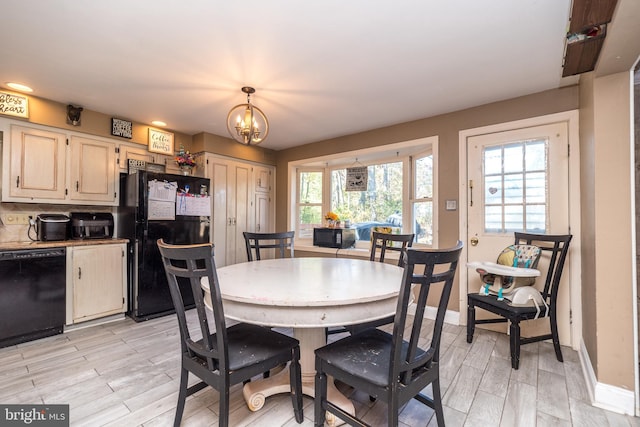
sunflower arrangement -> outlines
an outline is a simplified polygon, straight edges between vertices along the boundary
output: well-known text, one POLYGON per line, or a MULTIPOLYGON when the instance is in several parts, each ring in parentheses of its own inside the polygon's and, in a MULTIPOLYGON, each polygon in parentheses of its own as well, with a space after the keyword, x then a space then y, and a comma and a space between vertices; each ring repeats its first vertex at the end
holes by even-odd
POLYGON ((339 218, 337 214, 333 212, 329 211, 331 212, 326 213, 324 219, 328 221, 333 221, 335 222, 339 220, 339 218))

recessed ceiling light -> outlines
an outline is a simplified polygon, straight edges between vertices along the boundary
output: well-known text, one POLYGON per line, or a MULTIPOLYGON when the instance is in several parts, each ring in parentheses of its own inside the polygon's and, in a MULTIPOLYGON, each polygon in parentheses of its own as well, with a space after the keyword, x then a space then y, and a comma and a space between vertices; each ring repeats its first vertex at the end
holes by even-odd
POLYGON ((168 125, 165 122, 157 120, 155 120, 151 122, 151 123, 156 126, 160 126, 163 127, 168 125))
POLYGON ((29 92, 29 93, 33 92, 33 89, 25 85, 17 83, 11 82, 7 82, 6 85, 12 89, 23 92, 29 92))

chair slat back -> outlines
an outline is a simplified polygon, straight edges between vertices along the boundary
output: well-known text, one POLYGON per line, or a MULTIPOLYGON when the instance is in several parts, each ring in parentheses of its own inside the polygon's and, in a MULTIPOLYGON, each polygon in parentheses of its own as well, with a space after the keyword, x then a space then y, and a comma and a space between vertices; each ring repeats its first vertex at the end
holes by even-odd
POLYGON ((406 384, 416 375, 420 374, 421 369, 438 362, 441 336, 446 310, 453 284, 463 242, 459 241, 454 248, 438 250, 428 250, 406 249, 406 262, 397 307, 393 332, 392 357, 389 374, 393 383, 393 378, 402 378, 402 382, 406 384), (422 332, 424 320, 424 314, 431 286, 437 284, 441 292, 436 317, 433 327, 429 349, 421 349, 418 345, 422 332), (410 323, 408 316, 408 307, 412 300, 412 292, 415 296, 416 290, 418 295, 415 299, 416 311, 410 323))
POLYGON ((182 350, 206 359, 210 370, 216 370, 219 366, 228 368, 228 353, 225 343, 227 342, 226 327, 219 284, 214 261, 213 245, 209 243, 193 245, 170 245, 159 239, 157 243, 161 255, 178 320, 181 338, 182 350), (185 306, 179 284, 187 281, 193 293, 198 320, 199 331, 202 337, 202 343, 196 342, 200 337, 192 338, 187 323, 185 311, 185 306), (216 331, 216 341, 214 344, 209 325, 208 312, 204 299, 204 293, 201 287, 201 281, 203 277, 207 277, 209 284, 214 323, 216 331))
POLYGON ((376 255, 379 262, 385 262, 386 250, 400 252, 398 266, 403 266, 406 249, 412 246, 416 234, 396 234, 373 232, 372 236, 370 258, 371 261, 376 261, 376 255))
POLYGON ((277 249, 276 254, 276 258, 294 257, 294 241, 295 231, 286 231, 288 232, 268 233, 264 233, 242 232, 245 239, 246 249, 248 261, 261 260, 260 249, 277 249))
POLYGON ((549 264, 542 292, 543 297, 546 299, 550 306, 555 307, 560 282, 564 266, 567 256, 572 235, 546 235, 529 233, 515 232, 515 244, 525 243, 538 246, 542 252, 541 257, 549 257, 549 264))

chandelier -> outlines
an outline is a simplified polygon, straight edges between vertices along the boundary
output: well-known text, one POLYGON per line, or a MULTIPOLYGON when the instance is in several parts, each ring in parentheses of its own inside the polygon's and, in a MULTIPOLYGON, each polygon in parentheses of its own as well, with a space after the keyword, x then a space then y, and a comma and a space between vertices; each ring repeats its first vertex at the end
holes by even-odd
POLYGON ((247 103, 238 105, 232 108, 227 117, 227 128, 230 134, 236 141, 246 145, 256 145, 262 142, 267 137, 269 130, 269 124, 267 119, 263 112, 257 107, 251 104, 250 99, 251 94, 255 93, 255 89, 251 87, 242 87, 241 91, 247 94, 247 103))

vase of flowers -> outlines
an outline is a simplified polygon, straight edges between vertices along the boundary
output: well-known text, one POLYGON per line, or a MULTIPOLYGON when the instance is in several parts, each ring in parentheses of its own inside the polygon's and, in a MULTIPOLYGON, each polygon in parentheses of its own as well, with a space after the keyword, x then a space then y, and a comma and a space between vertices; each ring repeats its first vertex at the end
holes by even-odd
POLYGON ((184 147, 181 143, 179 152, 175 159, 176 163, 180 168, 184 176, 185 175, 191 175, 193 168, 196 164, 194 157, 189 151, 185 151, 184 147))
POLYGON ((330 228, 335 228, 339 225, 340 221, 338 215, 333 212, 328 212, 325 216, 324 218, 327 222, 327 227, 330 228))

